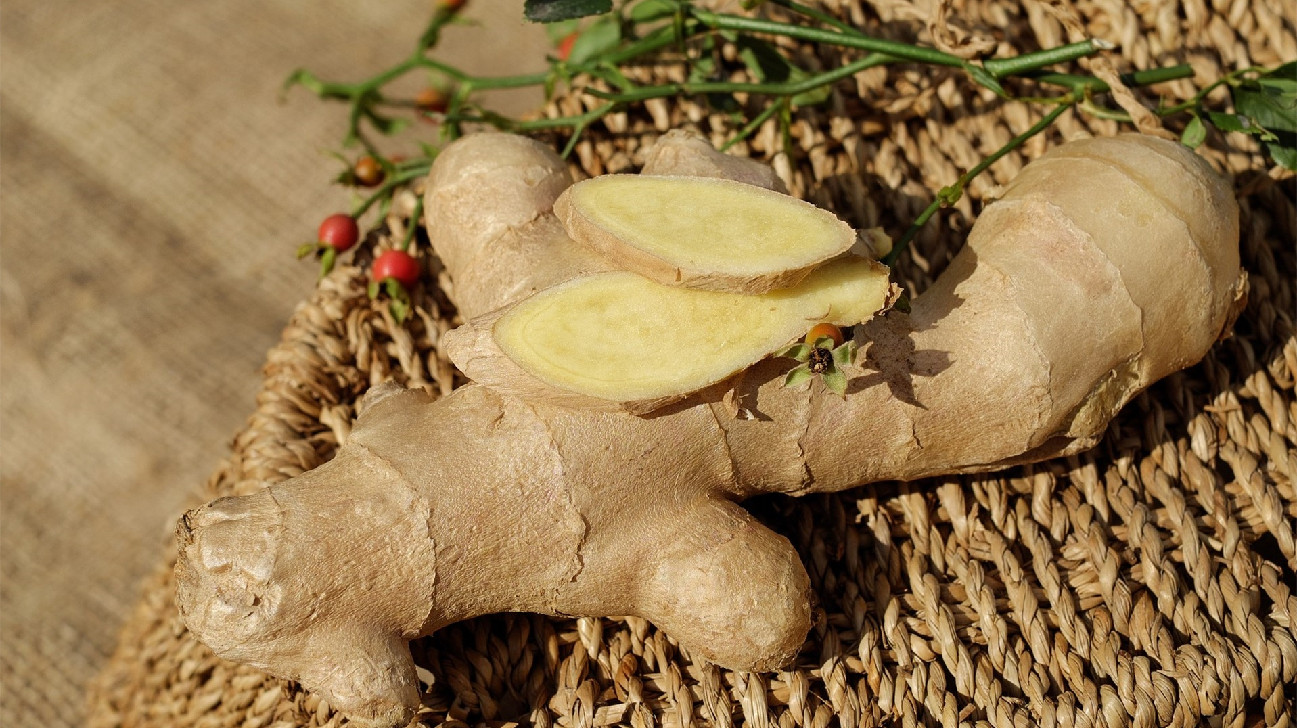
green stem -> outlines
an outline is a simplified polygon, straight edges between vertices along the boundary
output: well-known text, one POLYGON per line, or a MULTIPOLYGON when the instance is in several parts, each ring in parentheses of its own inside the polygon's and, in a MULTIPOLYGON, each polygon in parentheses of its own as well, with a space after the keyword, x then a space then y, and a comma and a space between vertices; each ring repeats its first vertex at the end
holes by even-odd
POLYGON ((767 105, 761 112, 720 147, 719 151, 726 152, 730 147, 754 133, 757 129, 782 108, 790 104, 790 98, 786 97, 767 105))
MULTIPOLYGON (((1192 68, 1186 63, 1173 66, 1151 69, 1122 74, 1120 77, 1123 83, 1130 87, 1141 87, 1191 77, 1195 74, 1192 68)), ((1094 77, 1072 74, 1044 72, 1023 73, 1025 77, 1041 83, 1065 87, 1074 92, 1087 88, 1094 93, 1103 93, 1111 90, 1107 83, 1094 77)), ((1205 91, 1222 83, 1223 79, 1205 91)))
POLYGON ((700 22, 714 29, 782 36, 804 41, 871 51, 892 56, 898 59, 945 66, 964 67, 966 62, 958 57, 933 49, 910 45, 902 42, 875 38, 859 34, 850 34, 747 17, 714 13, 695 8, 691 11, 700 22))
POLYGON ((844 33, 859 36, 863 35, 859 30, 826 13, 790 0, 770 0, 771 3, 783 7, 832 27, 844 33))
POLYGON ((417 196, 415 207, 410 218, 407 222, 406 230, 400 245, 400 251, 407 251, 413 239, 415 231, 419 225, 422 218, 423 206, 423 200, 422 196, 417 196))
POLYGON ((584 90, 596 97, 620 103, 633 103, 649 99, 681 95, 694 95, 718 93, 738 93, 761 94, 782 97, 794 96, 839 81, 863 70, 895 60, 883 54, 874 53, 835 69, 818 74, 796 82, 774 83, 708 82, 689 82, 641 87, 629 92, 613 92, 590 88, 584 90))
POLYGON ((1021 75, 1047 66, 1070 62, 1093 54, 1099 51, 1113 49, 1114 45, 1101 39, 1092 39, 1084 41, 1007 58, 994 58, 985 60, 981 65, 997 79, 1012 75, 1021 75))
POLYGON ((1013 138, 1002 147, 965 173, 953 184, 939 191, 934 199, 896 242, 890 252, 883 259, 883 263, 890 266, 894 264, 921 229, 939 209, 953 204, 958 201, 967 185, 980 174, 1005 155, 1019 147, 1032 137, 1049 127, 1063 113, 1070 108, 1074 99, 1069 98, 1067 102, 1058 105, 1027 130, 1013 138))
POLYGON ((385 198, 390 196, 395 189, 426 175, 431 165, 429 160, 426 164, 411 166, 390 177, 369 196, 353 209, 351 215, 355 218, 359 218, 376 203, 385 198))

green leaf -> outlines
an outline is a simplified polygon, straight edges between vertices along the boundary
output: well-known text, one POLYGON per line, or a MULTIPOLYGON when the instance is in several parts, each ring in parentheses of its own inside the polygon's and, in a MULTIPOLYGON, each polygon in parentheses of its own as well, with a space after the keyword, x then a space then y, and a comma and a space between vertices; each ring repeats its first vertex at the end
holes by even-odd
MULTIPOLYGON (((801 68, 791 63, 788 58, 773 45, 764 41, 746 36, 741 36, 736 41, 739 51, 739 56, 750 74, 759 83, 797 83, 810 79, 810 74, 801 68)), ((822 103, 830 97, 831 89, 827 84, 792 96, 790 100, 793 106, 809 106, 822 103)))
POLYGON ((610 12, 612 8, 612 0, 525 0, 524 7, 524 17, 531 22, 550 23, 606 13, 610 12))
POLYGON ((547 23, 544 27, 547 37, 552 45, 556 45, 569 35, 579 31, 581 22, 578 18, 569 20, 547 23))
POLYGON ((812 347, 804 342, 798 342, 776 352, 775 356, 780 357, 792 358, 800 362, 804 362, 808 360, 812 347))
POLYGON ((784 382, 784 387, 794 387, 809 381, 814 375, 804 366, 800 366, 790 371, 787 375, 784 382))
POLYGON ((679 7, 677 3, 670 0, 645 0, 636 4, 630 9, 629 18, 636 23, 647 23, 673 16, 679 7))
POLYGON ((767 42, 752 37, 741 37, 738 41, 738 56, 755 80, 761 83, 785 83, 793 77, 793 66, 777 49, 767 42))
POLYGON ((1257 78, 1256 83, 1282 94, 1297 95, 1297 60, 1278 67, 1257 78))
POLYGON ((828 370, 823 373, 823 380, 827 388, 840 396, 845 396, 847 384, 847 379, 845 373, 841 370, 835 367, 828 370))
POLYGON ((300 245, 296 251, 296 257, 300 260, 317 251, 321 248, 321 244, 317 242, 308 242, 300 245))
POLYGON ((1280 166, 1290 169, 1297 169, 1297 63, 1290 63, 1279 67, 1254 80, 1250 80, 1231 88, 1235 109, 1248 123, 1247 133, 1256 134, 1261 139, 1268 154, 1280 166))
POLYGON ((368 297, 372 300, 376 299, 380 293, 379 282, 371 280, 367 287, 367 291, 368 297))
POLYGON ((568 60, 570 65, 578 65, 607 52, 617 47, 621 39, 620 25, 615 18, 608 16, 596 21, 578 35, 572 46, 568 60))
POLYGON ((1297 149, 1290 146, 1284 146, 1280 144, 1267 144, 1267 149, 1274 161, 1283 168, 1290 170, 1297 171, 1297 149))
POLYGON ((1235 89, 1235 107, 1239 114, 1246 117, 1267 131, 1297 133, 1297 95, 1290 96, 1258 86, 1256 91, 1250 91, 1242 87, 1235 89))
POLYGON ((1195 149, 1205 141, 1206 135, 1206 127, 1199 116, 1194 115, 1186 126, 1181 136, 1180 140, 1183 145, 1191 149, 1195 149))
POLYGON ((1219 129, 1226 132, 1234 132, 1249 133, 1249 120, 1236 114, 1212 111, 1208 111, 1207 116, 1211 123, 1219 129))

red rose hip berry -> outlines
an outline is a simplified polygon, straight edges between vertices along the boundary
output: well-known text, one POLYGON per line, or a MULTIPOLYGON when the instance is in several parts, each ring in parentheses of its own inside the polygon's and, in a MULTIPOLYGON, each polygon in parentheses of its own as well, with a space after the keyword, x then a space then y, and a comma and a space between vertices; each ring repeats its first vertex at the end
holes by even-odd
POLYGON ((394 279, 407 289, 413 287, 420 277, 420 267, 418 261, 405 251, 397 250, 390 250, 381 254, 373 264, 371 272, 371 280, 380 284, 390 279, 394 279))
POLYGON ((321 244, 331 247, 336 251, 340 253, 352 248, 359 241, 359 230, 356 220, 348 215, 339 213, 328 216, 320 225, 318 231, 318 239, 321 244))

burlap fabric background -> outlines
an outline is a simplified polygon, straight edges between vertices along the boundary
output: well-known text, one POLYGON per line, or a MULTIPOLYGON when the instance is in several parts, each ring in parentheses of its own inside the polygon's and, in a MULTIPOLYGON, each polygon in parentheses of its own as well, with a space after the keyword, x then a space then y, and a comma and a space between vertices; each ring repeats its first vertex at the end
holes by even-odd
MULTIPOLYGON (((0 328, 0 433, 0 725, 16 728, 84 726, 85 685, 114 649, 119 628, 139 596, 140 582, 169 544, 173 519, 204 482, 253 404, 265 355, 296 304, 314 287, 313 265, 292 260, 295 245, 312 237, 319 218, 347 205, 347 193, 326 183, 336 169, 322 150, 337 143, 345 112, 298 92, 277 104, 279 81, 300 64, 341 79, 394 62, 406 54, 429 7, 425 0, 287 2, 254 0, 184 3, 149 0, 91 3, 62 0, 6 0, 0 4, 0 328)), ((470 17, 491 18, 491 29, 465 27, 447 35, 448 53, 477 68, 500 72, 528 59, 538 67, 546 46, 541 30, 522 25, 515 1, 474 0, 470 17)), ((507 102, 517 110, 537 103, 531 96, 507 102)))
MULTIPOLYGON (((1253 172, 1262 163, 1246 144, 1234 149, 1214 138, 1211 159, 1241 175, 1245 211, 1244 258, 1257 288, 1237 335, 1200 366, 1161 385, 1133 405, 1094 454, 993 477, 875 488, 799 501, 761 501, 754 508, 799 545, 826 613, 795 670, 773 675, 730 674, 692 661, 642 621, 492 617, 450 628, 414 648, 429 685, 425 720, 574 726, 732 724, 767 726, 948 725, 1197 725, 1204 715, 1223 725, 1291 725, 1294 707, 1287 693, 1297 675, 1293 473, 1296 469, 1293 396, 1297 346, 1293 338, 1293 185, 1269 186, 1253 172)), ((437 334, 454 321, 449 301, 431 284, 416 297, 424 316, 402 329, 364 298, 358 268, 343 267, 299 309, 272 352, 255 414, 235 442, 233 459, 210 480, 208 494, 246 491, 320 463, 345 433, 353 401, 369 384, 389 377, 445 392, 454 375, 435 348, 437 334)), ((1018 107, 976 101, 957 78, 901 72, 864 75, 828 109, 803 115, 793 134, 803 153, 786 169, 797 192, 836 209, 856 225, 885 224, 894 230, 940 187, 1035 117, 1018 107)), ((165 566, 156 571, 92 697, 91 725, 333 725, 340 718, 295 686, 215 659, 179 629, 165 566)), ((1293 9, 1280 3, 1188 4, 1076 3, 1091 32, 1121 41, 1126 64, 1193 61, 1207 77, 1250 62, 1271 64, 1297 56, 1293 9)), ((659 128, 684 123, 717 134, 724 121, 695 108, 658 105, 646 115, 614 118, 576 157, 587 173, 628 168, 659 128)), ((1002 163, 924 237, 905 275, 919 290, 944 263, 983 193, 1045 147, 1043 139, 1002 163)), ((1041 6, 967 2, 959 18, 976 32, 998 31, 1019 50, 1067 39, 1041 6)), ((919 33, 928 12, 903 2, 852 6, 856 19, 881 19, 883 33, 919 33)), ((1068 117, 1050 140, 1116 127, 1068 117)), ((747 151, 767 157, 777 146, 768 130, 747 151)), ((67 673, 71 660, 56 647, 45 659, 67 673)), ((29 572, 58 566, 38 555, 27 558, 29 572)), ((83 682, 59 677, 70 703, 83 682)), ((304 177, 286 176, 286 184, 318 188, 304 177)))

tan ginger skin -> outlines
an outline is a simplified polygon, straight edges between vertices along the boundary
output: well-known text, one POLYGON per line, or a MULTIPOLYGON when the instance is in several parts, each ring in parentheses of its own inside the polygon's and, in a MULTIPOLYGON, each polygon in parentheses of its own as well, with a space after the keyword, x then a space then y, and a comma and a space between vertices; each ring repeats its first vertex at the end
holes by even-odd
MULTIPOLYGON (((420 392, 380 387, 367 398, 351 435, 330 463, 250 496, 221 499, 186 515, 180 528, 179 603, 190 630, 219 654, 301 683, 359 722, 385 726, 405 725, 420 705, 408 640, 486 612, 524 611, 558 615, 639 615, 658 625, 695 655, 733 669, 770 670, 796 655, 812 622, 809 579, 792 546, 735 505, 753 494, 837 491, 866 483, 990 469, 1082 450, 1096 443, 1113 413, 1151 381, 1197 361, 1223 331, 1241 295, 1237 248, 1237 210, 1229 187, 1189 150, 1163 140, 1132 136, 1067 144, 1029 166, 978 221, 964 249, 932 288, 914 300, 911 314, 890 313, 865 325, 867 348, 844 399, 821 388, 781 388, 790 360, 766 359, 747 372, 736 393, 755 418, 737 418, 713 391, 645 417, 580 410, 502 396, 472 384, 434 402, 420 392)), ((550 150, 516 136, 470 136, 445 150, 434 166, 426 199, 427 221, 465 316, 476 316, 583 271, 610 267, 567 239, 548 209, 571 179, 550 150)), ((777 182, 765 167, 720 155, 696 140, 669 134, 645 172, 735 175, 773 188, 777 182)))

